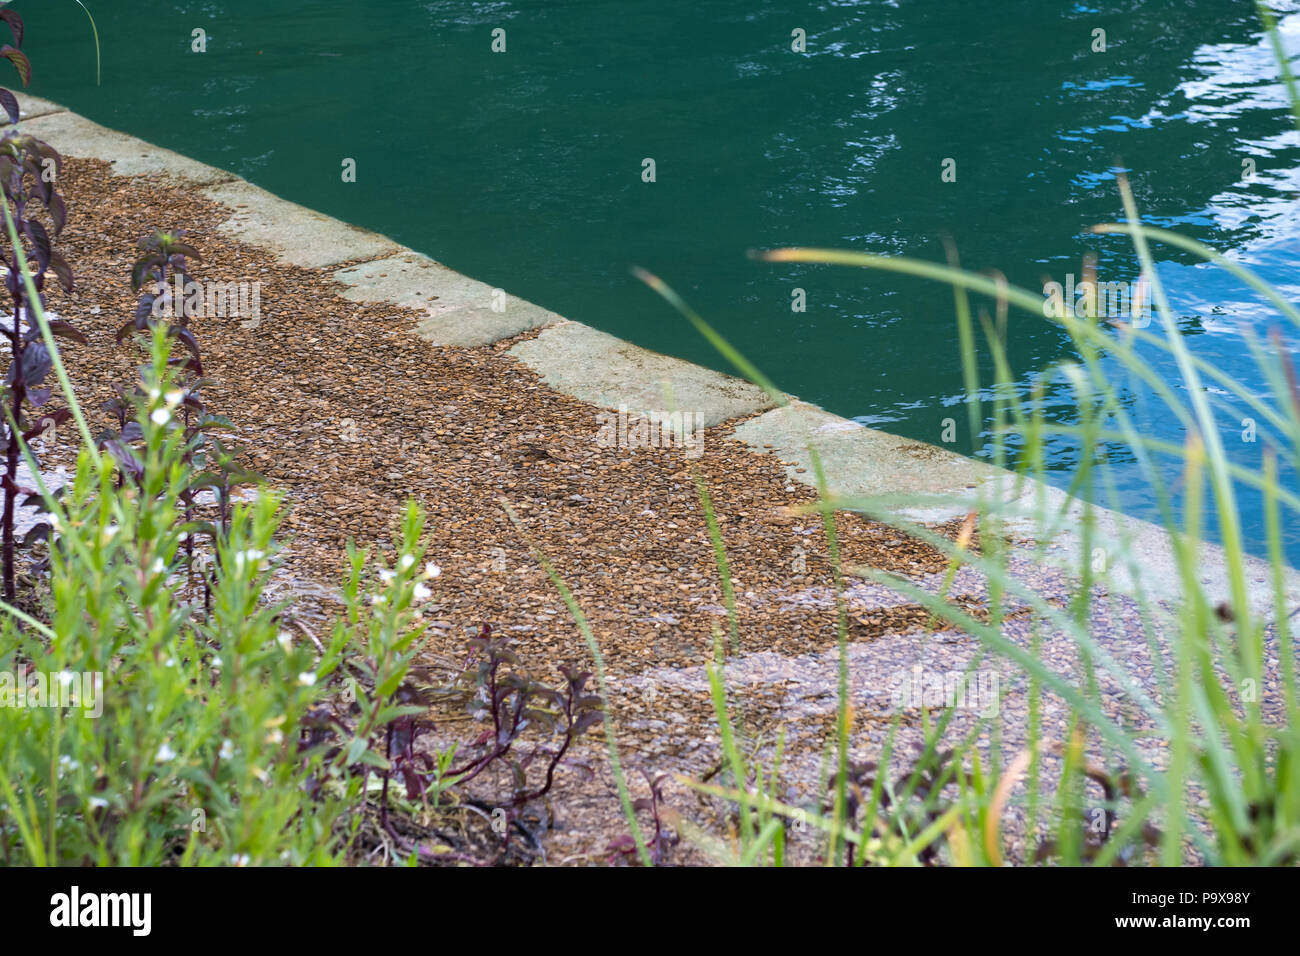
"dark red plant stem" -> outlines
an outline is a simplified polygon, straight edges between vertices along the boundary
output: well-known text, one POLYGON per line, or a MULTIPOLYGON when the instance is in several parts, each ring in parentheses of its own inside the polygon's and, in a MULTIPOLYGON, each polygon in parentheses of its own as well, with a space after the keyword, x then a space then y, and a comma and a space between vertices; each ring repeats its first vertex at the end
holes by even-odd
POLYGON ((544 784, 535 791, 515 798, 514 805, 522 805, 547 794, 553 785, 554 772, 573 740, 573 717, 572 713, 573 701, 572 687, 566 702, 565 712, 566 720, 566 732, 564 742, 554 754, 548 766, 544 784))
POLYGON ((23 348, 21 326, 24 299, 17 284, 19 275, 16 254, 9 278, 14 306, 14 312, 10 337, 14 376, 12 387, 12 425, 7 425, 8 439, 6 451, 6 476, 3 514, 0 518, 2 533, 3 586, 6 602, 13 603, 16 597, 16 583, 14 525, 15 521, 17 486, 16 481, 19 456, 19 436, 17 429, 25 393, 25 379, 22 366, 23 348))
POLYGON ((499 705, 496 693, 496 672, 501 661, 494 656, 489 666, 487 686, 494 727, 493 744, 494 749, 488 754, 470 761, 460 768, 450 771, 448 775, 455 777, 472 769, 472 773, 461 779, 459 783, 467 782, 475 776, 492 761, 503 755, 509 748, 509 741, 503 749, 500 742, 500 720, 499 705))

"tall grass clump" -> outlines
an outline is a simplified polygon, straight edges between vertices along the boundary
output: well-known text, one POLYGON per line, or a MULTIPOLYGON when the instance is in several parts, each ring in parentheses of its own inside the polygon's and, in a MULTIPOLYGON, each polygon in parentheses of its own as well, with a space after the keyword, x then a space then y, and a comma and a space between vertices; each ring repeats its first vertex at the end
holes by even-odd
MULTIPOLYGON (((980 325, 996 371, 990 420, 993 460, 1009 463, 1008 435, 1022 441, 1013 469, 982 485, 973 499, 835 497, 818 466, 819 501, 834 559, 834 512, 855 511, 914 535, 981 576, 987 585, 986 613, 978 617, 910 579, 865 567, 843 571, 887 585, 948 625, 980 639, 984 656, 1012 665, 1028 684, 1030 700, 1019 749, 998 765, 974 741, 984 724, 950 734, 951 708, 926 725, 921 755, 891 779, 892 737, 876 760, 855 765, 838 739, 827 812, 783 805, 775 794, 779 767, 748 764, 735 747, 721 644, 710 670, 724 759, 735 787, 698 786, 738 805, 741 824, 730 846, 698 836, 730 862, 781 862, 789 823, 808 823, 825 835, 824 862, 942 862, 999 864, 1008 858, 1001 831, 1013 813, 1028 832, 1022 862, 1276 864, 1300 860, 1300 730, 1291 618, 1297 579, 1283 552, 1282 522, 1300 510, 1300 496, 1279 480, 1279 458, 1300 462, 1300 395, 1289 356, 1254 344, 1261 377, 1274 387, 1268 399, 1188 352, 1155 269, 1150 243, 1169 243, 1220 265, 1275 302, 1282 320, 1300 325, 1296 311, 1248 270, 1197 243, 1141 224, 1124 176, 1118 176, 1127 222, 1095 227, 1096 234, 1126 234, 1150 286, 1161 333, 1089 314, 1056 318, 1075 343, 1079 359, 1043 372, 1027 399, 1018 400, 1002 324, 981 313, 980 325), (1159 503, 1176 579, 1152 586, 1146 555, 1127 522, 1113 518, 1123 505, 1104 461, 1118 445, 1141 463, 1159 503), (1255 469, 1228 461, 1204 382, 1227 390, 1271 426, 1274 437, 1255 469), (1182 447, 1140 434, 1111 369, 1117 363, 1156 394, 1189 431, 1182 447), (1266 506, 1268 595, 1248 586, 1247 576, 1260 568, 1247 553, 1236 495, 1242 485, 1262 490, 1266 506), (1015 557, 1046 565, 1047 543, 1070 530, 1070 592, 1064 600, 1021 578, 1015 557), (982 548, 898 516, 908 506, 970 508, 982 548), (1148 691, 1103 634, 1117 613, 1134 626, 1147 647, 1156 687, 1148 691), (1062 435, 1076 442, 1081 465, 1069 497, 1048 494, 1044 447, 1062 435), (1059 373, 1072 383, 1080 414, 1075 424, 1048 423, 1041 403, 1046 380, 1059 373), (1068 708, 1068 735, 1054 740, 1043 731, 1039 697, 1050 693, 1068 708), (1050 666, 1037 652, 1049 635, 1069 641, 1081 665, 1073 674, 1050 666), (1137 343, 1172 354, 1183 376, 1183 389, 1161 380, 1137 350, 1137 343), (1213 550, 1224 568, 1227 599, 1212 598, 1201 580, 1203 560, 1213 550), (1033 624, 1029 641, 1015 637, 1004 626, 1011 610, 1028 611, 1033 624), (1165 479, 1159 457, 1177 461, 1177 488, 1165 479), (1219 544, 1206 540, 1206 514, 1217 517, 1219 544), (1027 537, 1032 544, 1011 547, 1013 537, 1027 537)), ((760 254, 765 261, 831 263, 891 271, 952 285, 959 324, 973 323, 971 294, 1044 322, 1043 295, 952 266, 832 250, 784 249, 760 254)), ((978 403, 981 385, 975 337, 959 333, 970 404, 978 403)), ((729 346, 720 349, 746 378, 765 383, 729 346)), ((841 679, 840 714, 853 710, 841 679)))

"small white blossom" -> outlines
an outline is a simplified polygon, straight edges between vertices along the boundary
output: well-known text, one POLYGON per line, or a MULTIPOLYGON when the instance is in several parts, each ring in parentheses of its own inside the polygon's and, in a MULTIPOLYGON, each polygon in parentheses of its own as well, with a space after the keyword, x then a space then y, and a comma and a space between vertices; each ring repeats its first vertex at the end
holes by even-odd
POLYGON ((247 866, 251 861, 251 857, 247 854, 236 854, 231 857, 231 864, 237 867, 247 866))
POLYGON ((171 419, 171 414, 166 408, 158 408, 151 413, 150 418, 153 423, 158 426, 165 426, 171 419))
POLYGON ((154 759, 158 762, 168 762, 174 759, 177 755, 167 743, 163 743, 159 748, 154 759))
POLYGON ((276 639, 278 644, 286 654, 291 652, 293 647, 292 639, 288 632, 281 630, 276 639))
POLYGON ((231 759, 234 755, 234 747, 232 741, 228 738, 224 739, 218 755, 220 759, 227 760, 231 759))
POLYGON ((414 589, 414 597, 416 601, 421 601, 426 600, 432 596, 432 590, 424 584, 417 584, 414 589))
POLYGON ((306 671, 299 674, 298 679, 299 686, 313 686, 317 680, 315 672, 306 671))
POLYGON ((439 566, 432 562, 428 562, 425 567, 424 576, 427 579, 432 579, 441 575, 442 570, 439 566))
POLYGON ((396 573, 390 570, 379 570, 379 578, 385 583, 389 583, 396 577, 396 573))
POLYGON ((256 549, 248 549, 248 550, 236 552, 233 557, 237 568, 242 568, 246 564, 254 564, 261 561, 265 556, 263 551, 256 549))
POLYGON ((105 808, 108 806, 108 802, 105 798, 99 797, 90 797, 89 802, 90 806, 97 809, 101 808, 105 808))
POLYGON ((415 559, 413 556, 408 554, 409 555, 403 555, 400 560, 400 566, 403 571, 409 569, 415 564, 415 559))

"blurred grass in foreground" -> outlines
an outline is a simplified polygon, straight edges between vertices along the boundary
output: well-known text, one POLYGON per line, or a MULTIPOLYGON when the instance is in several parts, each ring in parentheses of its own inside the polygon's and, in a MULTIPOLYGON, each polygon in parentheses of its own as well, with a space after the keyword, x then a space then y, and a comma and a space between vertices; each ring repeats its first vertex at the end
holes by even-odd
MULTIPOLYGON (((1015 432, 1023 443, 1014 481, 981 488, 974 509, 981 547, 975 554, 965 533, 956 542, 898 516, 900 502, 831 497, 817 450, 809 443, 832 563, 839 620, 839 704, 828 798, 821 807, 793 807, 778 799, 783 739, 768 767, 744 756, 737 745, 721 634, 709 672, 729 786, 691 785, 736 806, 735 829, 728 840, 686 829, 698 844, 724 863, 784 864, 790 828, 810 826, 825 839, 817 858, 828 864, 999 864, 1008 860, 1002 825, 1014 806, 1027 836, 1018 861, 1105 865, 1124 863, 1288 864, 1300 860, 1300 724, 1296 722, 1297 688, 1281 527, 1284 515, 1300 513, 1300 497, 1278 481, 1278 458, 1300 465, 1300 390, 1290 357, 1247 339, 1271 398, 1189 353, 1156 272, 1151 243, 1169 244, 1226 270, 1275 305, 1280 319, 1300 329, 1300 312, 1248 269, 1187 238, 1142 224, 1125 176, 1117 173, 1126 222, 1096 226, 1093 232, 1129 235, 1158 320, 1151 330, 1097 316, 1096 299, 1085 299, 1085 314, 1055 318, 1071 336, 1079 358, 1057 366, 1074 388, 1080 423, 1067 426, 1045 421, 1041 383, 1027 400, 1017 395, 1005 345, 1009 309, 1044 321, 1044 295, 959 268, 951 249, 949 265, 848 251, 784 248, 756 255, 765 261, 837 264, 900 273, 951 285, 972 433, 985 426, 971 293, 996 302, 997 320, 981 310, 978 327, 994 359, 992 461, 1006 465, 1006 435, 1015 432), (970 668, 989 658, 1011 662, 1028 683, 1024 745, 1001 760, 1002 728, 993 726, 991 749, 974 744, 986 718, 964 733, 950 733, 954 710, 922 711, 924 748, 890 779, 901 712, 895 712, 889 738, 875 760, 859 766, 850 760, 851 715, 842 569, 835 538, 835 510, 855 510, 912 534, 949 555, 950 571, 938 594, 904 578, 866 567, 848 572, 888 586, 983 645, 970 668), (1122 444, 1145 471, 1172 548, 1181 600, 1156 600, 1144 580, 1144 556, 1121 526, 1118 542, 1102 536, 1097 498, 1121 510, 1102 444, 1122 444), (1013 573, 1007 532, 1030 523, 1040 562, 1050 535, 1072 522, 1078 549, 1068 602, 1055 601, 1013 573), (1273 434, 1256 469, 1229 463, 1207 396, 1207 381, 1227 391, 1270 425, 1273 434), (1101 361, 1118 362, 1184 424, 1188 438, 1182 447, 1141 435, 1101 361), (1272 607, 1251 601, 1236 484, 1261 490, 1265 500, 1272 607), (1157 687, 1149 694, 1097 638, 1094 627, 1108 607, 1135 623, 1145 640, 1157 687), (1071 511, 1047 503, 1044 452, 1049 437, 1071 435, 1081 445, 1071 511), (1230 599, 1215 606, 1200 583, 1206 513, 1217 519, 1230 599), (975 617, 945 599, 957 567, 976 570, 987 585, 987 616, 975 617), (1050 668, 1036 652, 1049 635, 1066 637, 1080 655, 1078 680, 1050 668), (1070 732, 1061 740, 1046 737, 1039 698, 1048 691, 1068 707, 1070 732), (1138 343, 1169 353, 1182 382, 1164 382, 1135 350, 1138 343), (1028 609, 1034 625, 1028 642, 1008 637, 1006 615, 1014 608, 1028 609), (1171 488, 1153 464, 1164 455, 1178 460, 1180 480, 1171 488), (1139 713, 1148 730, 1135 730, 1117 714, 1126 707, 1139 713), (1101 690, 1103 678, 1123 688, 1119 701, 1101 690), (1105 539, 1107 559, 1097 567, 1095 546, 1105 539)), ((638 276, 679 310, 740 373, 784 406, 788 398, 658 278, 640 271, 638 276)), ((1300 98, 1270 13, 1261 8, 1299 124, 1300 98)), ((725 595, 733 593, 722 541, 713 535, 725 595)), ((717 527, 707 489, 699 483, 700 500, 712 530, 717 527)))

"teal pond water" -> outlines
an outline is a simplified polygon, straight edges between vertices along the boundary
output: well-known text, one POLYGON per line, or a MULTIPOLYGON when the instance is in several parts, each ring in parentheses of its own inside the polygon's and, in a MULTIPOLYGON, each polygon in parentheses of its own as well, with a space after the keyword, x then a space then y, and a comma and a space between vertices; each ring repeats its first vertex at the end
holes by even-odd
MULTIPOLYGON (((1126 238, 1085 235, 1086 226, 1121 218, 1114 168, 1126 167, 1146 221, 1180 231, 1256 268, 1291 300, 1298 298, 1300 142, 1251 0, 1161 0, 1073 3, 1020 0, 833 0, 823 3, 609 0, 526 2, 163 2, 144 5, 89 0, 103 40, 103 86, 96 86, 89 24, 71 1, 15 6, 27 17, 35 92, 103 123, 229 170, 289 199, 386 234, 480 280, 647 347, 726 370, 725 362, 628 270, 638 264, 662 276, 786 390, 871 426, 936 443, 954 418, 956 450, 986 455, 989 436, 968 434, 951 291, 915 279, 843 268, 753 262, 747 249, 793 245, 841 247, 941 261, 950 235, 967 267, 997 270, 1032 290, 1080 271, 1082 256, 1095 252, 1103 280, 1131 282, 1139 271, 1126 238), (343 159, 356 160, 356 183, 342 179, 343 159), (205 30, 207 52, 192 51, 194 29, 205 30), (806 52, 792 51, 792 31, 806 32, 806 52), (792 311, 794 289, 806 291, 806 311, 792 311), (655 182, 643 182, 643 159, 655 160, 655 182), (492 52, 495 29, 505 30, 505 53, 492 52), (955 182, 942 178, 944 160, 955 160, 955 182), (1105 52, 1093 51, 1097 29, 1105 30, 1105 52)), ((1282 323, 1240 283, 1180 252, 1160 247, 1158 268, 1188 347, 1267 398, 1271 388, 1252 360, 1249 340, 1282 323)), ((1016 314, 1008 325, 1010 360, 1022 384, 1076 352, 1058 326, 1016 314)), ((1182 444, 1184 424, 1110 359, 1129 411, 1143 433, 1182 444)), ((1257 468, 1269 436, 1262 419, 1257 442, 1242 441, 1243 402, 1213 385, 1207 390, 1232 460, 1257 468)), ((1149 478, 1121 448, 1111 450, 1112 471, 1126 511, 1154 517, 1157 503, 1149 478)), ((1078 420, 1067 379, 1049 377, 1047 416, 1066 424, 1078 420)), ((1079 464, 1076 444, 1063 437, 1048 449, 1055 478, 1066 485, 1079 464)), ((1264 548, 1260 496, 1239 488, 1251 548, 1264 548)), ((1277 4, 1287 48, 1300 52, 1300 4, 1277 4)), ((1186 400, 1172 360, 1151 351, 1156 370, 1186 400)), ((1300 524, 1285 533, 1292 560, 1300 559, 1300 524)), ((1172 460, 1158 465, 1172 482, 1180 469, 1172 460)), ((1283 326, 1285 350, 1300 332, 1283 326)))

